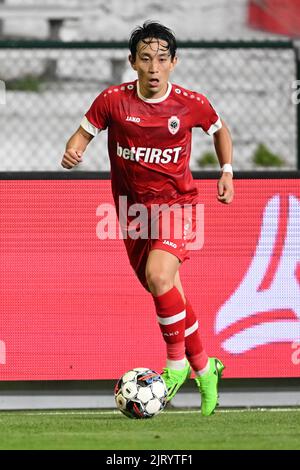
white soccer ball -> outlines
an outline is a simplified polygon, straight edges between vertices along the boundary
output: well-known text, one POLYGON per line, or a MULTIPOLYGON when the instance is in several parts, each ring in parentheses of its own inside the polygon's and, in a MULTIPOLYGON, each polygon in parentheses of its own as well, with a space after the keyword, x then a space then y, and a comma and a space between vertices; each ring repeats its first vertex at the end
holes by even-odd
POLYGON ((156 372, 150 369, 144 368, 136 368, 127 372, 120 378, 115 387, 115 400, 117 408, 125 415, 130 418, 141 419, 150 418, 158 414, 165 408, 167 401, 167 390, 164 382, 161 376, 156 372))

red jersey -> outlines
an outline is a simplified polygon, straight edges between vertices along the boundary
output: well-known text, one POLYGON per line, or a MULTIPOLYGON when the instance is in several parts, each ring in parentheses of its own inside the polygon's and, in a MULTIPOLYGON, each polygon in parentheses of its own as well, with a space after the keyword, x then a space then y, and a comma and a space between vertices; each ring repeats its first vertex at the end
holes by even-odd
POLYGON ((222 127, 220 118, 212 106, 204 95, 187 90, 177 85, 169 83, 167 92, 163 97, 156 99, 147 99, 140 95, 138 80, 117 86, 113 86, 103 91, 95 100, 86 114, 81 124, 86 131, 95 136, 101 130, 108 129, 108 147, 111 166, 111 174, 112 190, 115 202, 118 208, 118 197, 126 194, 129 204, 142 203, 149 207, 151 203, 159 204, 193 204, 198 202, 198 193, 189 166, 191 147, 192 128, 201 127, 209 136, 222 127))

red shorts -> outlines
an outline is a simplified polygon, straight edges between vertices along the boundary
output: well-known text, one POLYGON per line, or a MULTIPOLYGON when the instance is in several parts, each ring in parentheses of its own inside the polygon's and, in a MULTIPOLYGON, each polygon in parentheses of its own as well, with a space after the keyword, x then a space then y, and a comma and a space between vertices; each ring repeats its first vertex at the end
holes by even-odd
POLYGON ((140 232, 141 236, 136 239, 136 235, 132 236, 132 231, 127 229, 127 237, 124 241, 130 263, 138 278, 142 285, 148 290, 148 285, 146 279, 145 270, 148 257, 151 250, 158 249, 166 251, 174 255, 182 262, 189 258, 190 249, 197 249, 202 246, 203 242, 203 231, 201 225, 203 225, 203 214, 200 210, 196 210, 196 206, 189 206, 189 209, 178 208, 177 210, 172 209, 168 217, 165 212, 160 213, 157 217, 148 218, 148 226, 146 230, 145 225, 140 232))

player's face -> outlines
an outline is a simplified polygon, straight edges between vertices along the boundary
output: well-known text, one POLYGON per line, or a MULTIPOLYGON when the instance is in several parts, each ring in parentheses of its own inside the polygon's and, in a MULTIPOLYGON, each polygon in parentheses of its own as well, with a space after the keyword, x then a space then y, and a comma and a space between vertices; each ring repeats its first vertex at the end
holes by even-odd
POLYGON ((167 42, 162 40, 157 39, 147 40, 144 41, 140 41, 137 46, 136 60, 133 63, 131 57, 129 58, 133 69, 137 72, 141 94, 146 98, 160 98, 166 93, 170 74, 173 70, 177 61, 177 56, 172 61, 167 42))

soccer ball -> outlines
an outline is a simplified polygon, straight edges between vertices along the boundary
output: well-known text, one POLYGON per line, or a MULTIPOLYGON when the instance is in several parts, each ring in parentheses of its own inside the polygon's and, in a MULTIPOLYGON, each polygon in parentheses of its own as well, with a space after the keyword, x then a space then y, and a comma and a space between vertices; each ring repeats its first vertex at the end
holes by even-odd
POLYGON ((115 400, 117 408, 125 415, 130 418, 141 419, 151 418, 161 412, 165 407, 167 400, 167 390, 164 382, 161 376, 156 372, 147 368, 136 368, 125 373, 116 384, 115 389, 115 400))

